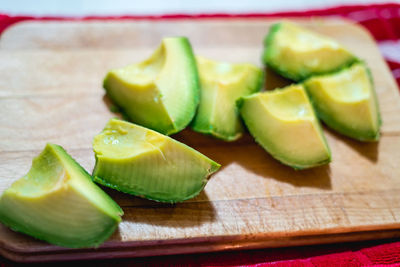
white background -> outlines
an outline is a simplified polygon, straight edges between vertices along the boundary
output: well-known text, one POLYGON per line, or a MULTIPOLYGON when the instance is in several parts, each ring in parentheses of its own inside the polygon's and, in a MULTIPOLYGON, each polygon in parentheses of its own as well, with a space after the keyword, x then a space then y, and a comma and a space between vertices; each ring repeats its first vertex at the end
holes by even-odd
MULTIPOLYGON (((343 4, 359 4, 382 3, 386 1, 356 0, 225 0, 221 1, 211 0, 151 0, 138 1, 118 0, 52 0, 0 0, 0 12, 12 15, 36 15, 40 16, 45 15, 80 16, 89 15, 154 15, 178 13, 194 14, 203 13, 234 13, 269 12, 299 10, 328 7, 343 4)), ((400 0, 390 1, 400 3, 400 0)))

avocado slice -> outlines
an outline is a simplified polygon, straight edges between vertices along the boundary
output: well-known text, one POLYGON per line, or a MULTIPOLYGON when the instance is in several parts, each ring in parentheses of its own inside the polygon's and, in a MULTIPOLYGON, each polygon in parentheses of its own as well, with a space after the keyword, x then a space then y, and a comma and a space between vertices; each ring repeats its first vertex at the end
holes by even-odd
POLYGON ((316 109, 318 116, 330 127, 338 132, 355 139, 362 141, 375 141, 379 140, 380 133, 381 119, 376 93, 374 89, 372 78, 369 71, 365 65, 361 63, 357 63, 334 74, 316 76, 312 77, 304 82, 306 88, 316 109))
POLYGON ((242 134, 244 129, 237 111, 235 103, 238 98, 244 96, 260 91, 263 83, 263 74, 262 70, 251 64, 232 64, 214 61, 200 57, 196 57, 200 80, 201 92, 201 98, 199 108, 195 117, 191 125, 194 131, 209 134, 226 141, 232 141, 238 139, 242 134))
POLYGON ((0 199, 0 221, 12 229, 59 246, 74 248, 91 247, 96 247, 105 241, 116 229, 123 213, 120 207, 92 181, 89 174, 75 161, 67 153, 62 147, 54 144, 47 144, 39 156, 34 159, 30 171, 23 177, 12 184, 10 188, 4 191, 0 199))
POLYGON ((138 125, 112 118, 101 133, 94 137, 93 147, 95 152, 96 162, 93 174, 94 181, 120 191, 153 200, 172 203, 184 201, 197 195, 206 185, 208 176, 219 169, 220 165, 193 149, 169 137, 138 125))
POLYGON ((300 81, 317 74, 324 74, 338 70, 355 62, 358 59, 346 49, 335 41, 331 39, 318 34, 298 26, 288 21, 285 21, 272 25, 264 42, 265 50, 264 48, 263 59, 264 63, 286 78, 296 81, 300 81))
POLYGON ((199 85, 197 69, 195 60, 190 43, 186 37, 170 37, 163 39, 161 44, 149 58, 140 63, 127 66, 123 68, 114 69, 109 72, 105 78, 103 86, 110 97, 123 110, 131 121, 159 132, 168 135, 178 132, 187 126, 193 118, 199 102, 199 85))
POLYGON ((239 99, 237 104, 241 115, 249 131, 260 145, 275 158, 284 164, 288 165, 296 169, 303 169, 318 166, 331 162, 331 153, 312 106, 302 85, 292 85, 281 89, 258 93, 248 96, 239 99))

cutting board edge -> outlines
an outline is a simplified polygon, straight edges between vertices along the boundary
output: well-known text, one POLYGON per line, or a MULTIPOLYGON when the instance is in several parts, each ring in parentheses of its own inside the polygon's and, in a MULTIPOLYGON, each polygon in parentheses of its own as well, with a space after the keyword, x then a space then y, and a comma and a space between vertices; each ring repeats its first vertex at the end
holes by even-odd
POLYGON ((299 236, 283 238, 269 239, 245 239, 241 242, 237 242, 235 238, 224 240, 220 242, 213 242, 213 240, 206 240, 193 243, 188 247, 186 242, 179 244, 165 244, 163 245, 157 244, 146 246, 128 246, 123 249, 119 248, 76 250, 71 250, 67 253, 64 251, 57 253, 29 253, 17 252, 0 247, 0 255, 12 261, 25 263, 63 261, 108 259, 136 257, 161 256, 183 254, 202 253, 222 251, 246 250, 257 249, 316 245, 317 244, 328 244, 344 242, 354 242, 383 239, 400 238, 400 229, 391 229, 389 230, 378 230, 328 234, 323 234, 312 236, 299 236))
MULTIPOLYGON (((355 233, 367 233, 381 231, 400 231, 400 222, 396 223, 384 224, 377 230, 377 225, 366 225, 362 227, 358 226, 344 227, 333 227, 324 229, 323 234, 320 229, 306 230, 299 230, 288 233, 284 231, 274 232, 268 232, 253 234, 252 233, 239 235, 240 234, 228 235, 217 235, 205 237, 198 236, 187 238, 174 238, 162 240, 147 240, 125 241, 107 241, 98 248, 100 250, 119 249, 123 249, 141 246, 147 247, 159 245, 179 245, 203 243, 236 242, 240 243, 249 241, 274 240, 278 240, 282 237, 286 239, 316 238, 320 236, 331 235, 343 235, 355 233)), ((48 244, 46 249, 37 250, 24 247, 17 247, 9 246, 0 240, 0 249, 2 249, 19 254, 52 253, 68 253, 74 249, 65 248, 48 244)), ((93 248, 82 248, 74 250, 90 250, 93 248)))

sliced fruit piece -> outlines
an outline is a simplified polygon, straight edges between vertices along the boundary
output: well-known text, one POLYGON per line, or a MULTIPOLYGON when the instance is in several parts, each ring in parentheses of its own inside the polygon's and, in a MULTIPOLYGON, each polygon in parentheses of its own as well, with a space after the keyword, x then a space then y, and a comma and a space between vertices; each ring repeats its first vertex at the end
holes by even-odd
POLYGON ((104 81, 104 87, 111 99, 122 108, 131 121, 162 133, 169 135, 178 132, 187 126, 193 118, 199 101, 199 86, 197 69, 195 60, 190 43, 186 37, 172 37, 163 39, 161 44, 156 50, 150 58, 138 64, 134 64, 123 68, 111 70, 107 75, 104 81))
POLYGON ((309 168, 328 163, 331 161, 331 153, 307 95, 302 85, 293 85, 280 89, 254 94, 250 96, 244 97, 238 100, 238 106, 243 119, 250 132, 259 144, 275 158, 285 164, 297 169, 309 168))
POLYGON ((11 187, 4 191, 0 199, 0 221, 12 229, 60 246, 75 248, 98 246, 106 240, 116 229, 123 213, 120 207, 92 181, 89 174, 77 163, 72 159, 62 147, 52 144, 48 144, 38 157, 33 160, 32 166, 27 175, 13 183, 11 187))
POLYGON ((219 169, 220 165, 193 149, 169 137, 135 124, 115 119, 111 119, 102 132, 94 138, 93 146, 96 158, 96 163, 93 173, 93 180, 101 184, 123 192, 157 201, 173 203, 183 201, 197 195, 205 186, 210 175, 219 169))
POLYGON ((239 97, 248 95, 260 91, 263 81, 263 74, 262 70, 251 64, 232 64, 213 61, 200 57, 196 57, 200 79, 201 91, 201 98, 199 108, 191 127, 196 131, 214 136, 227 141, 232 141, 237 139, 242 135, 244 128, 237 112, 235 102, 239 97))
POLYGON ((332 72, 349 65, 357 60, 355 56, 335 41, 331 39, 312 32, 306 29, 300 27, 288 21, 285 21, 271 26, 270 30, 264 41, 265 48, 263 56, 264 63, 286 78, 298 81, 305 79, 312 75, 332 72))
POLYGON ((373 85, 372 78, 367 68, 361 63, 356 63, 350 67, 333 74, 312 77, 304 82, 304 84, 312 100, 318 115, 329 127, 345 135, 361 141, 375 141, 379 139, 380 133, 381 120, 377 98, 373 85))

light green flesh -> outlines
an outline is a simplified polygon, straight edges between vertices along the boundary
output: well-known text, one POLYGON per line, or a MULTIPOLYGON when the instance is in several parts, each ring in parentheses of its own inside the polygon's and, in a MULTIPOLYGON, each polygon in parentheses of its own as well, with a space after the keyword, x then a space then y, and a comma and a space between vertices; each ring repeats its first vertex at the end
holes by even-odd
POLYGON ((237 139, 242 135, 244 128, 240 120, 235 103, 238 98, 244 96, 260 91, 262 85, 263 77, 262 70, 253 65, 249 64, 231 64, 212 61, 201 57, 197 57, 197 64, 199 73, 201 89, 201 98, 199 108, 195 117, 192 123, 192 128, 196 131, 212 135, 218 138, 228 141, 232 141, 237 139))
POLYGON ((127 66, 123 68, 111 70, 107 75, 104 81, 104 87, 113 101, 122 108, 131 121, 141 125, 155 130, 161 133, 169 135, 178 132, 187 126, 194 116, 199 100, 199 86, 197 69, 196 64, 189 41, 183 37, 173 37, 169 38, 164 38, 161 44, 152 55, 146 60, 140 63, 127 66))
POLYGON ((96 163, 93 173, 94 180, 99 183, 126 193, 158 201, 173 203, 183 201, 197 195, 205 186, 210 175, 219 169, 220 165, 193 149, 169 137, 137 125, 112 118, 101 133, 94 138, 93 146, 96 157, 96 163))
POLYGON ((297 81, 303 80, 313 75, 327 73, 335 71, 349 65, 358 59, 335 41, 300 27, 290 22, 286 21, 272 26, 270 31, 265 40, 265 48, 263 56, 264 63, 271 67, 283 76, 290 79, 297 81))
POLYGON ((312 107, 303 87, 300 85, 292 85, 282 89, 254 94, 240 99, 238 102, 240 113, 249 131, 260 145, 275 158, 285 164, 297 169, 301 169, 313 167, 324 164, 329 163, 331 159, 330 150, 328 146, 312 107))
POLYGON ((18 180, 1 195, 0 202, 0 221, 14 230, 27 234, 50 243, 66 247, 76 248, 97 246, 104 242, 116 229, 123 213, 120 207, 96 185, 92 182, 90 176, 59 146, 52 144, 48 144, 39 156, 33 160, 31 169, 27 175, 18 180))
POLYGON ((333 129, 345 135, 361 141, 375 141, 379 139, 379 131, 381 124, 380 114, 377 99, 372 80, 365 66, 361 62, 334 74, 313 77, 303 82, 313 102, 319 116, 325 123, 333 129))

